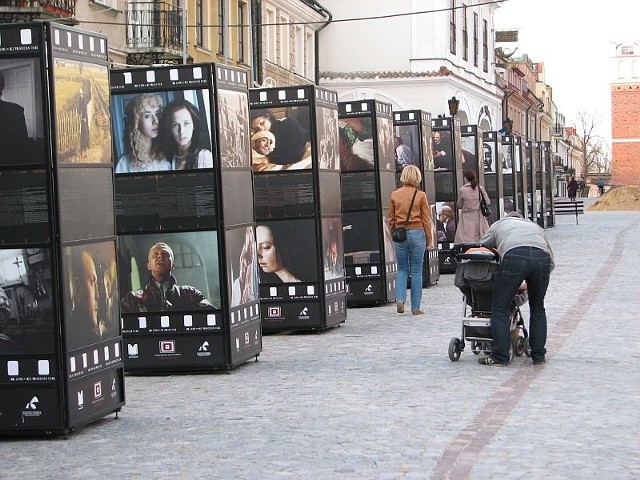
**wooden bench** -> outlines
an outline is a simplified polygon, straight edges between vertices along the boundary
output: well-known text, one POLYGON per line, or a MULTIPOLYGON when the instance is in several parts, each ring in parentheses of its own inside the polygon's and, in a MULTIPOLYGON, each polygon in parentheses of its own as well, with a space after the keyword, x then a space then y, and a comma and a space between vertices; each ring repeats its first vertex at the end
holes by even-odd
POLYGON ((554 215, 576 215, 576 224, 578 224, 578 214, 584 214, 584 201, 580 199, 573 200, 566 198, 555 198, 554 201, 554 215))

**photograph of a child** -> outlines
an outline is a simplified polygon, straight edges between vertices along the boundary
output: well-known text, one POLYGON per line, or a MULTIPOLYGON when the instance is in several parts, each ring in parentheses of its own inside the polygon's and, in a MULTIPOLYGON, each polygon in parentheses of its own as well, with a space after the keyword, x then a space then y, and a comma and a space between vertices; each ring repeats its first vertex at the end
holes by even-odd
POLYGON ((165 92, 122 94, 113 97, 111 106, 116 160, 115 174, 177 170, 207 169, 213 167, 213 158, 211 138, 211 116, 209 90, 202 89, 165 92))
POLYGON ((342 220, 339 216, 332 218, 322 218, 323 235, 324 269, 325 280, 329 280, 342 277, 344 276, 344 258, 343 239, 342 220))
POLYGON ((251 145, 252 153, 252 167, 254 172, 301 169, 310 169, 312 165, 312 155, 310 137, 310 115, 308 106, 293 106, 289 107, 277 107, 266 109, 260 108, 250 110, 251 145))

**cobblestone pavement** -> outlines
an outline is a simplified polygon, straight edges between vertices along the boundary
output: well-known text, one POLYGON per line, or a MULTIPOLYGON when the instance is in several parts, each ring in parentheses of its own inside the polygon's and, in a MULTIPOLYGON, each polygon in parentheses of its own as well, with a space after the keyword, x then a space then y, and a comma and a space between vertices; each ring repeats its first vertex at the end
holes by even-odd
POLYGON ((74 433, 67 439, 3 439, 0 443, 0 478, 131 479, 443 479, 490 478, 531 479, 640 478, 638 415, 640 411, 638 311, 640 212, 588 212, 575 223, 575 217, 558 217, 556 226, 546 231, 557 257, 547 298, 549 325, 547 364, 534 367, 527 357, 516 357, 508 368, 482 367, 467 346, 457 363, 448 360, 448 341, 461 333, 462 298, 450 275, 443 275, 437 284, 423 290, 424 316, 397 315, 393 305, 349 310, 346 324, 319 334, 267 335, 258 362, 250 362, 229 373, 162 376, 126 376, 127 402, 117 420, 111 415, 74 433))

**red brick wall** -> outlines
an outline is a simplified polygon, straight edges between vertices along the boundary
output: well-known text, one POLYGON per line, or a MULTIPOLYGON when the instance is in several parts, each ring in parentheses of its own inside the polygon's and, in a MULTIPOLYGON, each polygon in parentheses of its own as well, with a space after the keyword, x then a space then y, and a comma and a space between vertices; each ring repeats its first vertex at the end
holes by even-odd
POLYGON ((640 85, 620 85, 611 87, 612 101, 612 175, 611 184, 617 186, 640 185, 640 85))

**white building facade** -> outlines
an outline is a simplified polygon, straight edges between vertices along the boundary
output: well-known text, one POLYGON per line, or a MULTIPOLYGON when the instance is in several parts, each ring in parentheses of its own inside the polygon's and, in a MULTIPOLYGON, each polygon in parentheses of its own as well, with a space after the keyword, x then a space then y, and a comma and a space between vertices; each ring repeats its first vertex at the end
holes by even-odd
POLYGON ((322 4, 331 12, 333 21, 319 33, 319 57, 320 85, 338 91, 340 101, 375 98, 391 104, 394 111, 420 109, 431 113, 433 117, 442 114, 450 115, 447 100, 454 96, 460 101, 458 117, 463 125, 479 125, 484 131, 500 129, 502 124, 501 102, 502 94, 495 82, 493 13, 498 6, 474 0, 323 0, 322 4))

